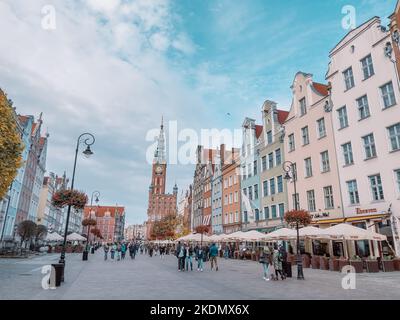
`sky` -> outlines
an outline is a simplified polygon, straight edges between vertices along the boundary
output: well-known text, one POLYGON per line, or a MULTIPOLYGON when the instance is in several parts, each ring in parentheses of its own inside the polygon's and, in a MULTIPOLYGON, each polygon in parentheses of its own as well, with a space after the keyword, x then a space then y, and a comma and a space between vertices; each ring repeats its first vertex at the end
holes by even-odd
MULTIPOLYGON (((240 129, 245 117, 255 118, 261 124, 261 106, 266 99, 278 102, 278 108, 289 110, 291 102, 291 84, 297 71, 314 74, 314 81, 323 82, 329 60, 329 52, 349 30, 343 28, 342 21, 346 14, 341 11, 346 6, 354 7, 357 26, 374 16, 379 16, 386 27, 397 0, 332 0, 326 1, 216 0, 0 0, 0 86, 13 101, 18 113, 38 116, 43 111, 43 133, 49 132, 47 171, 62 175, 65 170, 71 176, 77 137, 82 133, 89 132, 95 135, 96 141, 92 148, 94 155, 87 160, 80 154, 78 158, 75 187, 89 194, 96 190, 100 191, 100 205, 125 205, 127 225, 145 221, 151 172, 151 165, 146 159, 147 152, 154 143, 145 138, 160 126, 162 115, 168 135, 169 121, 177 121, 178 132, 188 127, 198 133, 202 129, 240 129)), ((180 163, 168 165, 167 191, 172 192, 172 186, 177 183, 180 195, 193 180, 194 166, 180 163)))

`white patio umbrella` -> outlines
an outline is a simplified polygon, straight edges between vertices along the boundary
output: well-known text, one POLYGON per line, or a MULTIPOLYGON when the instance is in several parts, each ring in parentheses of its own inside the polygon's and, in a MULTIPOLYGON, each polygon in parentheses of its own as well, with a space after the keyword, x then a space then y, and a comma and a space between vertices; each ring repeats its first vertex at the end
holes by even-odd
POLYGON ((221 241, 221 235, 218 235, 214 234, 212 235, 208 238, 212 241, 221 241))
POLYGON ((240 231, 237 231, 231 234, 228 234, 224 236, 223 236, 221 240, 244 240, 244 232, 240 231))
POLYGON ((342 223, 337 225, 321 230, 321 234, 316 237, 324 239, 330 239, 335 240, 333 239, 350 240, 367 240, 384 241, 388 238, 385 235, 379 234, 373 231, 364 229, 345 223, 342 223))
POLYGON ((200 242, 202 237, 203 241, 203 242, 207 242, 212 241, 208 236, 204 234, 201 237, 201 233, 193 233, 186 236, 180 238, 175 241, 196 241, 200 242))
POLYGON ((67 236, 67 240, 70 241, 84 241, 88 240, 84 237, 74 232, 67 236))
POLYGON ((250 241, 261 241, 265 239, 266 239, 266 234, 259 232, 255 230, 250 230, 252 231, 244 232, 242 236, 243 236, 243 240, 250 241))
POLYGON ((63 237, 56 232, 52 232, 54 233, 48 233, 45 240, 48 241, 62 241, 63 239, 63 237))
POLYGON ((282 228, 272 232, 265 235, 265 239, 268 240, 286 240, 295 239, 297 235, 296 230, 286 228, 282 228))
POLYGON ((320 236, 324 235, 324 229, 322 229, 312 226, 309 226, 299 229, 299 237, 318 238, 319 235, 320 236))

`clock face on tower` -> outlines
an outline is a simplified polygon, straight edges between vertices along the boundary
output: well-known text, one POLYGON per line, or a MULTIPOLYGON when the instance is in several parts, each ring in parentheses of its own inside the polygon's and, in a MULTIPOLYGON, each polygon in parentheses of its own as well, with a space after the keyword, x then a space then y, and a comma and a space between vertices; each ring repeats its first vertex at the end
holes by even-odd
POLYGON ((161 166, 157 166, 155 170, 156 174, 162 174, 163 170, 161 166))

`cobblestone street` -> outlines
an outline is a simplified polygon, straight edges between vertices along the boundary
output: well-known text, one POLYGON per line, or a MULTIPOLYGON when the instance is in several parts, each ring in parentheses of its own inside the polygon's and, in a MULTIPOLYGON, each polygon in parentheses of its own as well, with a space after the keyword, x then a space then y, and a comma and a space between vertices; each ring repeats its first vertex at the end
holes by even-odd
MULTIPOLYGON (((209 263, 206 263, 204 272, 177 272, 177 259, 173 256, 166 256, 163 260, 156 256, 152 258, 140 254, 133 262, 128 256, 124 261, 103 260, 102 249, 95 254, 89 256, 89 261, 83 262, 80 254, 67 254, 66 263, 65 282, 55 290, 44 290, 41 286, 41 266, 57 262, 59 255, 49 255, 26 259, 0 259, 0 299, 7 299, 168 299, 210 300, 217 299, 313 299, 400 299, 400 272, 372 274, 365 273, 356 275, 356 290, 345 290, 341 288, 342 277, 341 273, 317 270, 305 269, 305 282, 293 278, 282 281, 267 282, 262 279, 261 264, 251 261, 219 260, 220 268, 218 272, 211 271, 209 263)), ((293 268, 294 276, 297 271, 293 268)))

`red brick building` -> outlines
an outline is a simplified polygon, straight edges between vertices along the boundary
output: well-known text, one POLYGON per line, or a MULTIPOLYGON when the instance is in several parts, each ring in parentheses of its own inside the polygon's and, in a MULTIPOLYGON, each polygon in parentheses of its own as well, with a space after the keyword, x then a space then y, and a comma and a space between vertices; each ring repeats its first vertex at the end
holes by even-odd
POLYGON ((175 183, 173 190, 173 194, 166 194, 165 191, 166 187, 167 167, 165 147, 165 142, 163 125, 162 121, 158 140, 158 144, 155 153, 152 166, 152 174, 151 183, 149 189, 148 207, 147 212, 148 217, 147 224, 147 237, 149 240, 152 236, 152 229, 155 221, 158 221, 167 216, 172 215, 177 216, 177 197, 178 189, 175 183))
MULTIPOLYGON (((125 208, 121 206, 86 206, 84 209, 84 218, 91 218, 96 220, 97 224, 96 226, 100 231, 103 237, 103 242, 109 242, 122 241, 124 238, 125 211, 125 208)), ((93 242, 94 238, 93 234, 90 234, 90 240, 93 242)), ((83 230, 83 233, 86 234, 87 232, 86 226, 83 230)))

